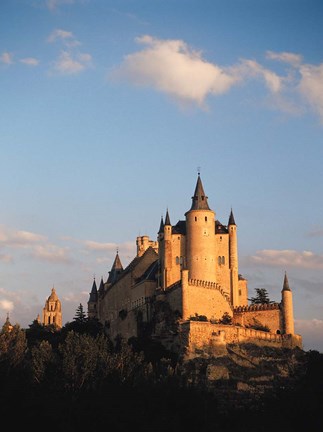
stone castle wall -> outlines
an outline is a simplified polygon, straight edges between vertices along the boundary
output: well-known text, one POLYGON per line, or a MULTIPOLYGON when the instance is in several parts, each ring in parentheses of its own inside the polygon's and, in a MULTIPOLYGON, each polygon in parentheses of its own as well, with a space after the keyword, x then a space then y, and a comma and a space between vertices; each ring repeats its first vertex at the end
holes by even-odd
POLYGON ((278 348, 293 348, 298 347, 302 349, 302 338, 298 335, 284 335, 257 330, 244 328, 238 326, 213 324, 209 322, 189 321, 185 321, 180 324, 178 346, 185 346, 185 357, 191 357, 205 355, 222 355, 225 353, 227 344, 235 344, 252 343, 261 346, 272 346, 278 348))
POLYGON ((283 327, 282 312, 279 303, 273 303, 271 304, 252 305, 244 307, 239 307, 234 309, 234 323, 245 327, 249 327, 254 326, 258 324, 265 326, 269 329, 270 333, 283 333, 283 327))

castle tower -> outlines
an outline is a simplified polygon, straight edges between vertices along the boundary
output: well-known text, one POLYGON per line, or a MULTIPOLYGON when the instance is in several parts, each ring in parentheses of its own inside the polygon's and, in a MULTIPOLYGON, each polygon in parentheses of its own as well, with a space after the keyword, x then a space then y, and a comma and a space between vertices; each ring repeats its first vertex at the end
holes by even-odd
POLYGON ((123 271, 123 267, 119 256, 118 251, 117 251, 115 259, 111 269, 109 272, 109 275, 107 281, 108 284, 112 284, 115 283, 119 276, 122 272, 123 271))
POLYGON ((190 210, 185 213, 186 219, 186 267, 189 272, 189 278, 216 282, 215 242, 215 213, 209 208, 207 198, 205 194, 200 176, 199 172, 194 195, 192 198, 192 204, 190 210))
POLYGON ((283 323, 283 333, 288 334, 294 334, 294 324, 293 309, 293 305, 292 292, 289 286, 289 284, 286 272, 285 273, 282 292, 282 301, 283 323))
POLYGON ((88 304, 88 317, 91 318, 96 318, 97 316, 97 310, 98 292, 96 283, 95 278, 94 278, 91 291, 90 294, 88 304))
POLYGON ((232 209, 231 210, 228 223, 229 239, 229 262, 231 287, 231 302, 234 308, 235 307, 240 305, 239 295, 238 280, 238 257, 237 234, 237 228, 233 214, 232 209))
POLYGON ((53 325, 58 328, 62 328, 62 317, 61 304, 60 300, 59 300, 54 287, 51 289, 51 293, 45 303, 45 307, 43 308, 42 317, 42 324, 45 326, 49 325, 53 325))

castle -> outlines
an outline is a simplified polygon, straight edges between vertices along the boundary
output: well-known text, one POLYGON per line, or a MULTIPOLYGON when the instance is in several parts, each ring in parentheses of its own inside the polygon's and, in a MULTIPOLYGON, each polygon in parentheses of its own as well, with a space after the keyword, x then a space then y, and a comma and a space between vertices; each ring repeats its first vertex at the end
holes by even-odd
POLYGON ((216 214, 209 206, 199 172, 190 209, 185 214, 185 220, 179 220, 175 225, 171 224, 168 208, 164 220, 162 216, 156 242, 147 236, 139 236, 136 241, 137 254, 127 267, 123 268, 118 251, 106 282, 102 278, 98 289, 94 279, 88 302, 88 317, 97 318, 104 326, 106 333, 113 339, 120 335, 126 339, 139 336, 143 328, 150 328, 152 337, 158 340, 168 348, 183 353, 187 356, 216 353, 230 343, 251 343, 287 348, 302 347, 302 337, 294 333, 293 300, 286 273, 283 280, 280 303, 248 304, 248 291, 247 280, 239 273, 238 258, 237 225, 231 208, 227 226, 216 219, 216 214))

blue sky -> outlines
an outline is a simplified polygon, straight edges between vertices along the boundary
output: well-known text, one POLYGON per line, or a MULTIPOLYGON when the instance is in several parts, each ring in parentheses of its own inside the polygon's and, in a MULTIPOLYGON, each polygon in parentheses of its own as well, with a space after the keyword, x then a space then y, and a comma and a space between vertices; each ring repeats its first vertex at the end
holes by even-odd
POLYGON ((2 0, 0 6, 0 294, 0 321, 4 321, 9 311, 11 321, 26 327, 40 314, 53 285, 63 304, 63 322, 71 321, 80 302, 86 307, 93 280, 106 279, 118 248, 124 268, 135 255, 135 243, 137 235, 147 235, 156 240, 161 216, 168 210, 173 224, 182 219, 190 206, 199 167, 210 206, 220 221, 226 225, 232 207, 238 229, 239 271, 248 281, 250 298, 257 287, 266 288, 272 300, 279 301, 285 270, 293 293, 296 331, 303 336, 304 348, 323 351, 323 214, 322 189, 323 177, 323 3, 318 0, 248 0, 244 1, 142 0, 2 0))

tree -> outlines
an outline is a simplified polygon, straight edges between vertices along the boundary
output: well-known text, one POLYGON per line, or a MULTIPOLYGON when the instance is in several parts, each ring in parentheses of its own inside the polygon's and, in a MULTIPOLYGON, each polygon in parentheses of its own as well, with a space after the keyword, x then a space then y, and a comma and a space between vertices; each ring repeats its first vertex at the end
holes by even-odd
POLYGON ((248 300, 252 303, 250 304, 265 304, 274 303, 269 298, 267 290, 264 288, 255 288, 256 294, 256 296, 248 300))
POLYGON ((83 308, 83 305, 80 303, 77 309, 75 314, 74 321, 75 321, 81 324, 85 323, 87 320, 87 318, 83 308))

